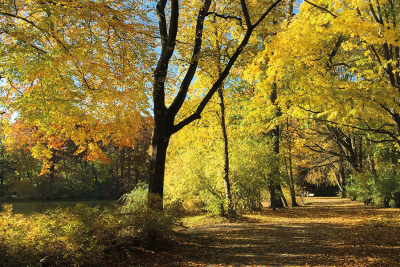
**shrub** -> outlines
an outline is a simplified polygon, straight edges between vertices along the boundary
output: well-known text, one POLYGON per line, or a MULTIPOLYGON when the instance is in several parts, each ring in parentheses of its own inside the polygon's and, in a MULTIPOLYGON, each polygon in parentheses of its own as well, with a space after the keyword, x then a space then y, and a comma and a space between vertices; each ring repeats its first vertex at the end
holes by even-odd
POLYGON ((121 208, 117 206, 102 211, 97 208, 91 208, 79 204, 73 208, 59 208, 40 214, 36 213, 28 217, 17 214, 12 214, 12 205, 4 205, 4 211, 0 213, 0 266, 4 267, 25 266, 104 266, 104 262, 121 247, 139 245, 149 239, 155 240, 166 236, 171 233, 179 205, 171 205, 163 211, 148 209, 146 187, 142 186, 125 197, 125 205, 121 208))
POLYGON ((353 199, 356 199, 360 201, 364 201, 371 200, 376 205, 381 205, 385 207, 388 207, 391 200, 394 200, 395 205, 397 205, 396 199, 399 197, 396 195, 400 188, 400 176, 397 172, 395 166, 387 165, 382 165, 379 171, 375 176, 370 173, 360 173, 353 176, 350 182, 346 188, 349 196, 353 199))
POLYGON ((158 239, 168 237, 172 233, 172 229, 179 216, 183 210, 182 204, 178 203, 172 203, 168 205, 162 210, 156 207, 157 203, 161 203, 159 196, 148 196, 148 184, 142 183, 129 193, 122 196, 121 199, 124 203, 121 209, 123 215, 125 213, 125 218, 135 232, 136 236, 143 240, 149 239, 152 243, 158 239), (153 206, 149 204, 149 199, 153 205, 153 206))
POLYGON ((78 205, 72 209, 58 209, 47 212, 43 214, 35 214, 29 217, 12 214, 12 205, 4 206, 5 211, 0 214, 0 238, 2 241, 0 245, 0 266, 62 266, 75 264, 78 266, 92 266, 101 262, 106 255, 107 250, 112 246, 123 241, 119 234, 126 227, 126 223, 118 218, 115 213, 110 210, 105 211, 101 211, 97 208, 92 208, 82 205, 78 205))
POLYGON ((349 181, 348 185, 346 187, 346 191, 348 195, 352 200, 365 201, 371 198, 372 194, 372 190, 374 178, 370 173, 360 173, 353 175, 349 181))

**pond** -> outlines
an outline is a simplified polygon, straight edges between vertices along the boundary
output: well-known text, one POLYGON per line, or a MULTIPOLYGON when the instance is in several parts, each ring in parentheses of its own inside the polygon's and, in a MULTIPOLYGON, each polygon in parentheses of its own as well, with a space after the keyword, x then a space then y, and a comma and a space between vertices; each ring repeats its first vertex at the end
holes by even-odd
POLYGON ((73 207, 80 203, 88 206, 93 207, 100 206, 100 210, 116 201, 114 200, 49 200, 45 201, 0 201, 0 211, 2 211, 2 204, 13 204, 13 214, 22 214, 27 216, 36 213, 40 213, 48 209, 53 209, 59 207, 59 206, 64 208, 69 207, 73 207))

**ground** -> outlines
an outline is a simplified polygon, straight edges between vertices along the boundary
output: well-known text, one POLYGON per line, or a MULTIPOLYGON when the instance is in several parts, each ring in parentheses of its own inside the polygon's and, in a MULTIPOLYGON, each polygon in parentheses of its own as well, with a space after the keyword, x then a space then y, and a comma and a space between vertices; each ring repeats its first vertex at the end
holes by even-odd
POLYGON ((366 206, 362 203, 340 198, 306 198, 304 206, 293 208, 279 209, 275 211, 266 208, 262 212, 251 214, 246 214, 230 220, 225 219, 222 224, 213 224, 212 220, 220 222, 218 218, 209 217, 198 223, 208 225, 196 225, 193 220, 186 220, 190 227, 179 229, 173 242, 165 246, 163 250, 159 251, 141 250, 131 256, 138 258, 135 266, 400 266, 400 209, 382 209, 366 206))

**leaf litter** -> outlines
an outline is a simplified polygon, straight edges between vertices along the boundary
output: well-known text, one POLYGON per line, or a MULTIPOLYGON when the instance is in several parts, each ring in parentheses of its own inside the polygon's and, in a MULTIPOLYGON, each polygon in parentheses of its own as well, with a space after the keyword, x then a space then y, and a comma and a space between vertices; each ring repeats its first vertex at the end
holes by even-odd
POLYGON ((190 218, 186 221, 183 229, 178 230, 176 236, 160 252, 148 251, 138 255, 138 266, 313 266, 398 266, 400 259, 400 213, 398 209, 384 209, 363 205, 362 203, 340 198, 309 198, 302 207, 281 209, 274 211, 267 208, 260 212, 238 215, 233 218, 222 218, 218 220, 207 215, 202 216, 204 226, 199 225, 199 221, 192 226, 190 222, 190 218))

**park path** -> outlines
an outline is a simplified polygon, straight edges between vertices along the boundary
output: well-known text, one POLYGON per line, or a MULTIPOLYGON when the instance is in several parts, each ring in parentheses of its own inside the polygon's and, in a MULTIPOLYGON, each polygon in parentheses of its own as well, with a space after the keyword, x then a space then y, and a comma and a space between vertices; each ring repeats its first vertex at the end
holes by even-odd
POLYGON ((361 203, 339 198, 307 198, 303 207, 285 209, 274 211, 267 209, 258 214, 246 216, 248 220, 218 225, 186 229, 181 231, 182 236, 179 247, 174 249, 177 256, 176 266, 400 266, 400 218, 398 209, 381 209, 365 206, 361 203))

